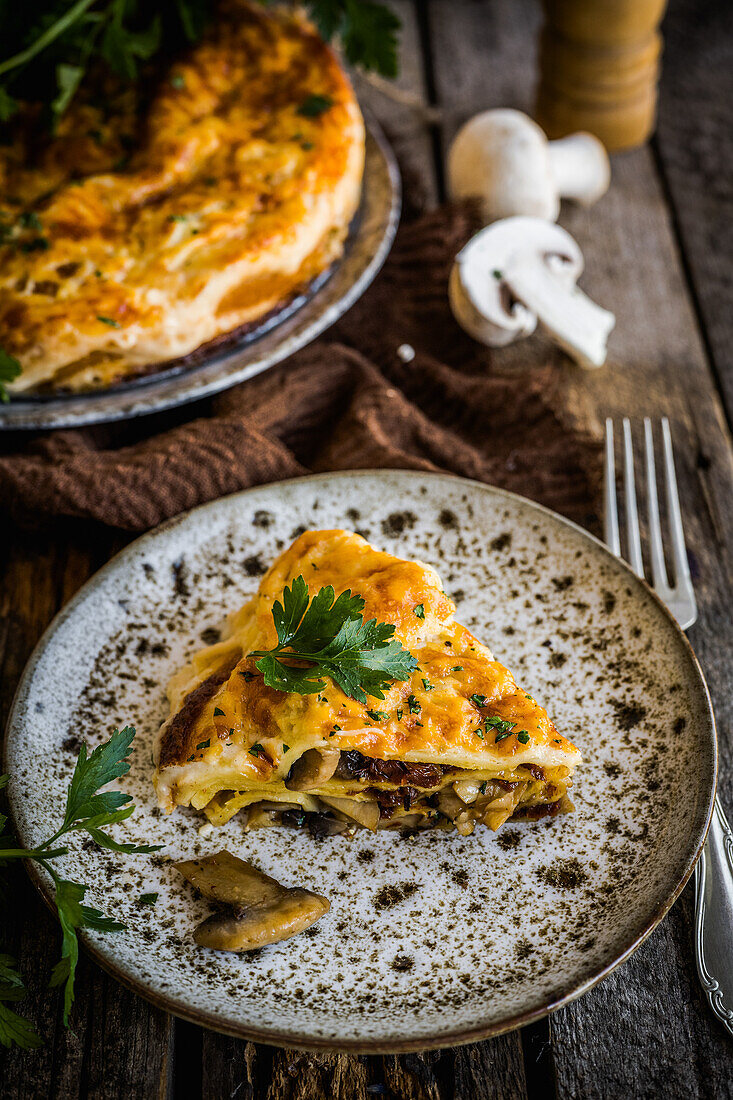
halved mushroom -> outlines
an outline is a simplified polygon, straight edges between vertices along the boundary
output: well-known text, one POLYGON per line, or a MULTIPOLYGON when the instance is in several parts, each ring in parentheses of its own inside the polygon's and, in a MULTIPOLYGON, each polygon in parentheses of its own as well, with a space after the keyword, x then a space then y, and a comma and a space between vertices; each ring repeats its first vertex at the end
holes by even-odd
POLYGON ((497 222, 476 234, 457 256, 449 281, 450 304, 457 321, 474 338, 490 346, 503 346, 532 332, 539 320, 554 341, 584 367, 599 366, 605 361, 607 338, 615 323, 614 315, 593 303, 575 284, 583 269, 583 256, 575 240, 561 227, 537 218, 513 217, 497 222))
POLYGON ((306 751, 292 766, 284 785, 290 790, 305 791, 317 788, 332 778, 339 762, 340 752, 337 748, 325 747, 321 749, 312 748, 306 751))
POLYGON ((246 862, 225 851, 198 860, 182 861, 174 865, 204 896, 231 907, 226 911, 214 914, 197 927, 193 938, 198 945, 220 950, 239 952, 247 951, 288 938, 309 927, 331 908, 326 898, 301 888, 287 888, 246 862))
POLYGON ((377 801, 359 801, 352 799, 320 795, 320 800, 343 815, 372 831, 377 829, 380 818, 380 809, 377 801))

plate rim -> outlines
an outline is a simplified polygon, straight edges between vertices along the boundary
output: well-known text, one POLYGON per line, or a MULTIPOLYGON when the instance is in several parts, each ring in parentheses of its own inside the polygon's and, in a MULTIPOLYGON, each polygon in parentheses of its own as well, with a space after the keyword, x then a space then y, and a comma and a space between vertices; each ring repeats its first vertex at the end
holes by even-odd
MULTIPOLYGON (((383 228, 376 248, 353 281, 345 286, 339 297, 329 304, 322 305, 319 313, 308 321, 304 330, 287 346, 287 331, 282 340, 257 358, 257 338, 241 346, 212 352, 212 356, 173 376, 152 374, 145 388, 62 395, 39 405, 23 399, 22 394, 5 406, 0 406, 0 433, 60 430, 137 420, 212 397, 277 365, 306 347, 336 323, 364 294, 379 273, 393 246, 402 211, 402 182, 396 156, 378 121, 368 109, 362 106, 366 138, 362 197, 357 214, 356 240, 362 230, 364 195, 369 193, 367 171, 370 161, 383 171, 389 183, 389 199, 382 211, 383 228), (255 359, 227 371, 227 363, 255 348, 255 359), (218 365, 215 377, 197 379, 197 372, 218 365), (156 400, 156 385, 163 390, 156 400)), ((331 269, 323 283, 294 310, 283 317, 281 321, 261 332, 262 339, 276 336, 280 327, 296 321, 338 275, 346 256, 346 251, 331 269)))
MULTIPOLYGON (((139 549, 140 545, 186 522, 193 515, 228 502, 232 504, 260 490, 311 482, 386 474, 404 480, 416 478, 457 483, 527 506, 585 537, 661 610, 685 651, 704 698, 711 737, 711 780, 707 809, 696 832, 695 845, 687 859, 682 875, 668 896, 655 908, 646 925, 614 960, 559 996, 544 1000, 542 1004, 497 1022, 402 1041, 360 1040, 339 1042, 311 1036, 304 1041, 298 1034, 229 1023, 214 1013, 182 1006, 177 998, 156 991, 105 957, 82 929, 79 934, 87 953, 106 973, 151 1004, 181 1019, 225 1035, 278 1047, 331 1053, 394 1054, 461 1046, 497 1036, 542 1019, 585 994, 622 964, 640 947, 674 905, 691 877, 705 844, 715 804, 718 775, 718 740, 715 716, 707 683, 699 661, 687 637, 667 607, 646 580, 636 574, 625 560, 613 554, 603 541, 584 528, 546 506, 514 492, 484 482, 441 471, 420 471, 382 467, 321 472, 262 484, 219 497, 172 517, 136 538, 96 571, 55 615, 36 644, 24 668, 13 697, 5 730, 2 757, 2 772, 8 772, 8 747, 16 727, 20 728, 19 709, 29 689, 35 669, 52 635, 113 569, 139 549)), ((33 861, 23 861, 30 880, 51 912, 55 908, 40 870, 33 861)), ((11 819, 16 830, 13 799, 9 797, 11 819)))

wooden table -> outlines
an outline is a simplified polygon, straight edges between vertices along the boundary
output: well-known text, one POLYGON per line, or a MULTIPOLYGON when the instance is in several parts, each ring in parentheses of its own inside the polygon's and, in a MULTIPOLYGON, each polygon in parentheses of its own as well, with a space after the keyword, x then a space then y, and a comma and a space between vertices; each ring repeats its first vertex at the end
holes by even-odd
MULTIPOLYGON (((713 1097, 733 1096, 733 1041, 708 1012, 696 980, 692 949, 693 891, 689 885, 667 918, 630 960, 582 999, 531 1027, 480 1044, 441 1052, 393 1057, 322 1056, 273 1049, 203 1031, 151 1007, 82 957, 79 972, 73 1034, 61 1027, 59 999, 44 989, 60 943, 58 930, 19 869, 12 877, 12 906, 3 921, 0 948, 18 956, 31 993, 26 1004, 47 1044, 35 1053, 0 1053, 0 1094, 3 1098, 94 1097, 103 1100, 164 1097, 252 1100, 478 1100, 557 1096, 564 1098, 713 1097)), ((730 665, 733 524, 730 419, 733 409, 733 125, 733 5, 674 0, 665 24, 666 50, 658 134, 650 147, 614 158, 612 191, 591 211, 567 209, 561 218, 585 250, 587 291, 619 318, 605 370, 583 373, 556 357, 573 415, 596 425, 605 414, 670 415, 701 618, 689 634, 708 678, 721 733, 720 795, 733 816, 733 752, 728 734, 733 718, 730 665)), ((437 203, 442 195, 444 153, 458 125, 473 112, 493 105, 531 109, 539 9, 531 0, 396 0, 403 25, 401 88, 432 110, 417 111, 360 82, 360 91, 387 128, 404 166, 408 209, 437 203)), ((3 576, 0 598, 0 711, 4 720, 25 661, 47 623, 83 582, 125 542, 119 534, 59 523, 53 531, 31 535, 7 530, 0 546, 3 576)), ((533 354, 531 342, 506 357, 533 354)))

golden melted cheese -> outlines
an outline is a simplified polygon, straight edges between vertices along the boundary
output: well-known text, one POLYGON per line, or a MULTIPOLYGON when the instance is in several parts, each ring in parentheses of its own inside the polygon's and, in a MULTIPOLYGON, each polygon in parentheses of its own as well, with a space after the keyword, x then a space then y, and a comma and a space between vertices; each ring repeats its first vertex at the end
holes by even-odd
POLYGON ((299 18, 227 0, 200 44, 162 73, 151 101, 136 103, 136 90, 111 88, 101 102, 79 97, 61 121, 56 137, 37 143, 29 126, 18 126, 11 144, 0 149, 0 221, 6 244, 0 247, 0 346, 20 360, 23 370, 11 390, 98 387, 161 362, 186 356, 205 343, 261 318, 310 282, 340 255, 348 226, 358 204, 364 156, 364 125, 351 87, 329 47, 299 18), (308 110, 314 96, 327 105, 321 113, 308 110))
MULTIPOLYGON (((171 715, 160 730, 156 752, 156 785, 161 805, 169 811, 177 803, 204 805, 222 790, 246 792, 305 805, 320 793, 341 796, 359 795, 354 783, 331 779, 325 787, 297 797, 283 785, 294 762, 310 748, 353 750, 371 758, 465 769, 480 778, 530 779, 521 767, 531 765, 549 772, 544 778, 564 782, 580 757, 576 748, 556 730, 545 710, 517 685, 512 675, 471 632, 453 620, 455 608, 433 567, 378 551, 358 535, 338 530, 305 532, 276 561, 262 580, 258 594, 231 618, 225 640, 200 652, 169 684, 171 715), (329 678, 320 694, 302 695, 274 690, 266 686, 249 652, 271 648, 278 642, 271 611, 274 602, 299 574, 306 578, 311 596, 327 584, 338 594, 348 589, 365 599, 364 618, 395 624, 395 635, 419 663, 408 682, 392 682, 383 700, 370 698, 365 705, 349 697, 329 678), (485 719, 510 721, 513 730, 497 739, 485 719)), ((532 803, 531 791, 526 792, 523 801, 532 803)), ((243 797, 239 806, 255 799, 243 797)))

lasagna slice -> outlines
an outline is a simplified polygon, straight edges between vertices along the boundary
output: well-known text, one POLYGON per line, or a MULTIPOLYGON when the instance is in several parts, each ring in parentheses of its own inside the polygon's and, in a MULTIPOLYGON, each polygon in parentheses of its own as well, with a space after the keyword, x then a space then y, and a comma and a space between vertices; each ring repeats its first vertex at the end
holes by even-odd
POLYGON ((455 608, 433 567, 376 550, 357 534, 339 531, 306 531, 277 559, 262 580, 258 593, 229 619, 223 640, 198 652, 168 685, 171 712, 157 735, 154 781, 161 807, 170 813, 176 805, 191 805, 220 826, 239 813, 246 828, 280 825, 308 828, 314 835, 353 834, 356 829, 453 828, 467 836, 479 821, 495 831, 508 819, 550 817, 573 808, 566 793, 580 752, 556 730, 545 710, 515 682, 514 677, 470 631, 453 620, 455 608), (387 682, 383 698, 354 699, 328 677, 321 689, 305 695, 268 686, 252 652, 271 650, 279 642, 273 615, 284 590, 300 577, 306 578, 310 598, 330 584, 336 594, 357 592, 364 602, 363 618, 394 625, 394 638, 412 655, 414 667, 406 679, 387 682))

